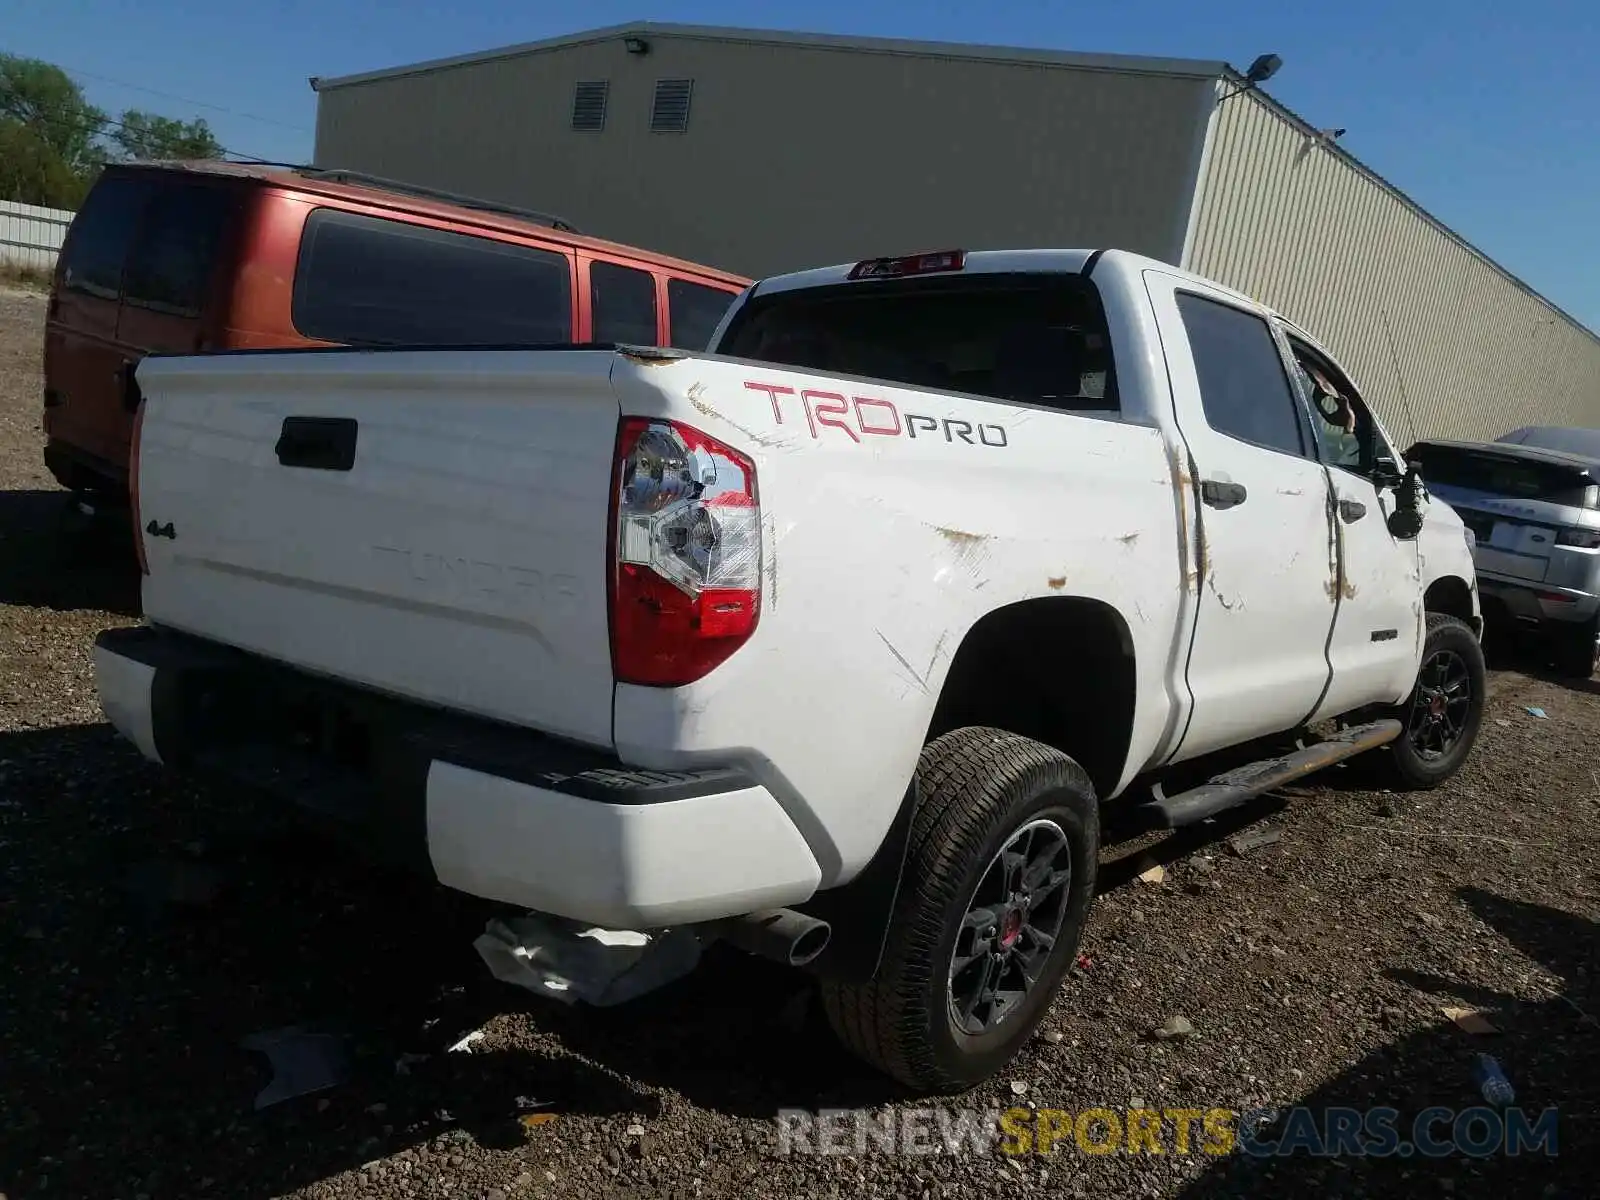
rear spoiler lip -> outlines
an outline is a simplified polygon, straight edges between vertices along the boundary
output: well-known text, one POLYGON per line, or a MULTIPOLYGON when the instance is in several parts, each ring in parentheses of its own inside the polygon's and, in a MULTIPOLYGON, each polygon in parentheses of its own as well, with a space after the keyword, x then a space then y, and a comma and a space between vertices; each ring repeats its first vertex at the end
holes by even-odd
POLYGON ((1424 441, 1415 442, 1405 453, 1404 457, 1407 462, 1417 461, 1419 451, 1429 448, 1445 449, 1489 459, 1496 459, 1503 462, 1529 464, 1569 471, 1575 480, 1581 480, 1590 486, 1600 486, 1600 464, 1588 463, 1581 459, 1564 455, 1559 452, 1529 453, 1518 444, 1487 443, 1479 444, 1466 444, 1447 441, 1424 441))

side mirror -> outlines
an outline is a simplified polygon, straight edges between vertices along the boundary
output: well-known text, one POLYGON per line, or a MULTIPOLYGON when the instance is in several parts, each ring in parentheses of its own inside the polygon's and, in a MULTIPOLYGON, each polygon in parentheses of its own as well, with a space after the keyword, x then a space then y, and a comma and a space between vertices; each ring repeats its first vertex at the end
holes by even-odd
POLYGON ((1371 478, 1376 487, 1386 489, 1400 488, 1404 482, 1405 475, 1400 466, 1393 458, 1384 455, 1376 458, 1371 478))
POLYGON ((1423 523, 1423 496, 1419 463, 1411 462, 1395 486, 1396 494, 1396 508, 1389 516, 1387 522, 1390 533, 1398 540, 1411 540, 1419 536, 1423 523))

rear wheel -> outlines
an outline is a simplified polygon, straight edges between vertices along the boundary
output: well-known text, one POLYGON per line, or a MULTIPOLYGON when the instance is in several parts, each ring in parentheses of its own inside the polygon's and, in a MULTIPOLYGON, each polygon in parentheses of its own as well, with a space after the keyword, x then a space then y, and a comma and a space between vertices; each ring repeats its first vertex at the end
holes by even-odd
POLYGON ((1554 631, 1553 664, 1557 672, 1564 676, 1579 679, 1588 679, 1593 676, 1596 664, 1597 635, 1600 635, 1596 620, 1591 620, 1575 626, 1558 628, 1554 631))
POLYGON ((831 1025, 855 1054, 919 1092, 965 1090, 989 1077, 1006 1064, 1038 1026, 1073 959, 1094 890, 1099 835, 1097 799, 1088 776, 1072 759, 1045 745, 998 729, 968 727, 946 734, 925 747, 918 765, 919 805, 883 961, 874 980, 866 984, 824 983, 823 1000, 831 1025))
POLYGON ((1441 614, 1429 614, 1421 665, 1414 690, 1395 713, 1405 727, 1400 737, 1386 748, 1391 781, 1401 788, 1414 791, 1439 786, 1455 774, 1468 758, 1481 725, 1485 696, 1485 668, 1482 648, 1469 627, 1457 618, 1441 614))

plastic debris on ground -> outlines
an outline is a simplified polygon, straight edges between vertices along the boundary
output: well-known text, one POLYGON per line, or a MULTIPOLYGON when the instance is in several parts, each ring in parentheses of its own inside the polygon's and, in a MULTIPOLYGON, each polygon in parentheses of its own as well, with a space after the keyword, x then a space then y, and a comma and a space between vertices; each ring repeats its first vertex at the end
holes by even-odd
POLYGON ((298 1025, 248 1035, 241 1043, 242 1048, 264 1054, 273 1069, 273 1079, 256 1097, 254 1108, 260 1110, 283 1101, 325 1090, 339 1085, 347 1080, 350 1070, 350 1057, 345 1039, 337 1034, 313 1032, 298 1025))
POLYGON ((472 1053, 472 1046, 486 1037, 483 1030, 479 1029, 467 1034, 458 1041, 447 1048, 447 1052, 454 1053, 472 1053))
POLYGON ((1249 852, 1275 843, 1281 840, 1283 834, 1277 829, 1266 829, 1257 832, 1240 834, 1229 839, 1228 845, 1235 855, 1242 856, 1249 852))
POLYGON ((1441 1012, 1464 1032, 1474 1035, 1488 1035, 1498 1033, 1498 1029, 1476 1009, 1457 1007, 1444 1007, 1441 1012))
POLYGON ((1504 1108, 1515 1103, 1515 1092, 1497 1060, 1488 1054, 1475 1054, 1472 1074, 1483 1098, 1491 1106, 1504 1108))
POLYGON ((1138 879, 1147 884, 1160 884, 1166 880, 1166 870, 1161 864, 1154 864, 1139 873, 1138 879))
POLYGON ((1525 710, 1532 716, 1538 719, 1548 719, 1547 714, 1542 707, 1532 706, 1525 706, 1525 710))
POLYGON ((473 945, 496 979, 569 1004, 580 1000, 598 1008, 623 1003, 689 974, 698 964, 702 949, 699 939, 687 930, 677 929, 648 933, 597 928, 554 916, 532 913, 508 920, 492 919, 473 945))

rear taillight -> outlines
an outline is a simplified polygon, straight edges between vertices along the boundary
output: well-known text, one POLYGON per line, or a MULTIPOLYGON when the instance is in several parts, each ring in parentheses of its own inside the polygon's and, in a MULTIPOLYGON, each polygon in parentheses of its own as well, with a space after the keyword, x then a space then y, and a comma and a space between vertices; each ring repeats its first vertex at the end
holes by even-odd
POLYGON ((1557 535, 1556 541, 1558 545, 1587 549, 1593 549, 1600 548, 1600 530, 1573 528, 1560 530, 1557 535))
POLYGON ((615 561, 611 595, 611 634, 614 670, 617 681, 652 686, 679 686, 702 678, 739 648, 753 634, 759 615, 762 546, 755 466, 745 455, 692 428, 665 420, 625 419, 620 427, 613 498, 612 543, 615 561))
POLYGON ((132 522, 132 531, 136 558, 141 574, 145 575, 149 573, 145 554, 144 533, 140 520, 139 485, 142 427, 146 406, 141 402, 133 414, 130 447, 128 481, 129 503, 132 522))

